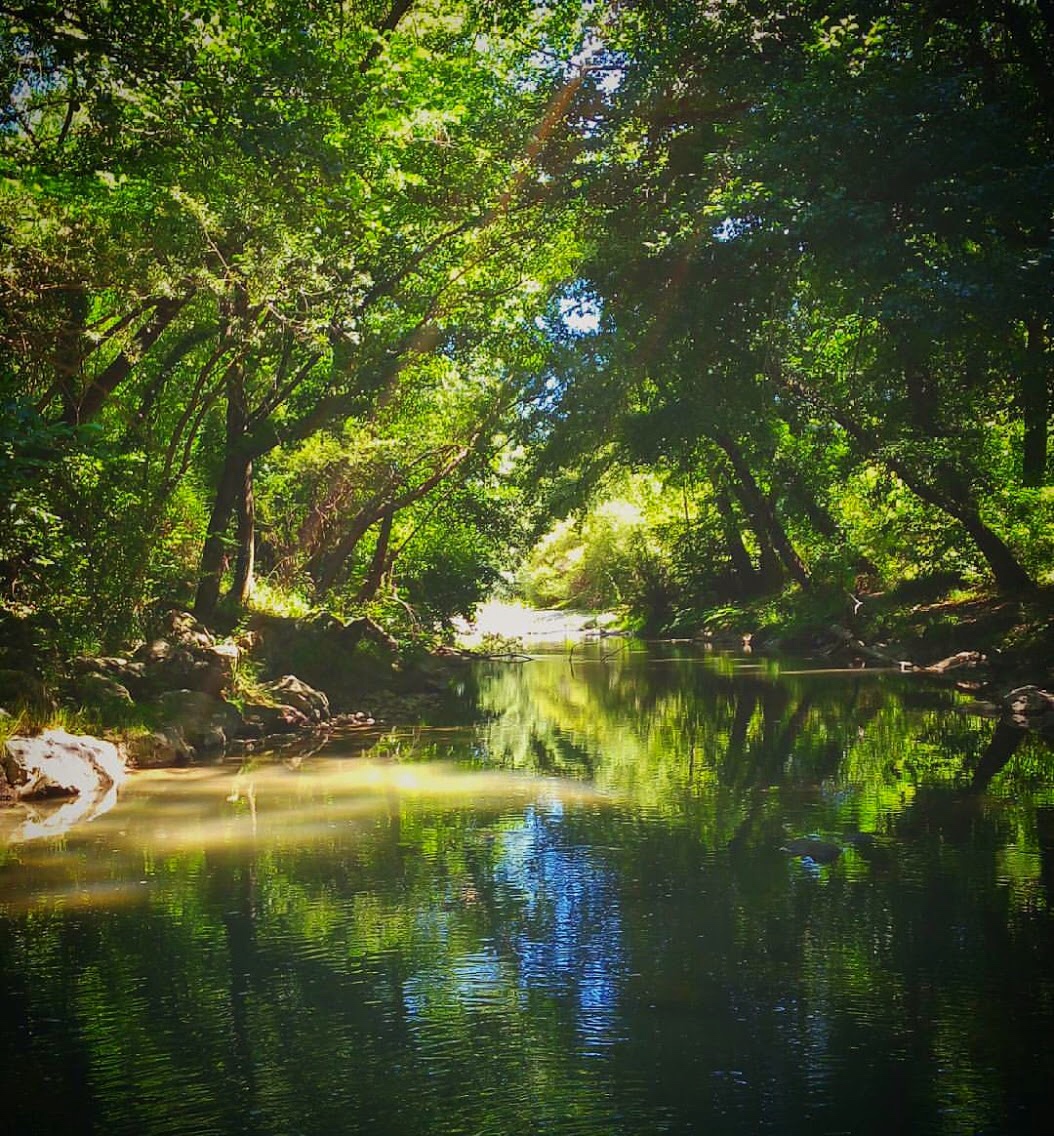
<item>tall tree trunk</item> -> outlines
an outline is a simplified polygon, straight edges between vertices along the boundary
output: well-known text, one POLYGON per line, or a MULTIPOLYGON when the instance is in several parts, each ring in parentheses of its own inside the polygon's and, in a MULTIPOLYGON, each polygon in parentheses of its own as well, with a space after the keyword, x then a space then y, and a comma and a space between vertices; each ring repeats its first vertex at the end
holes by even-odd
POLYGON ((356 603, 366 603, 374 598, 384 576, 388 560, 388 554, 395 510, 390 502, 384 510, 373 556, 366 576, 355 598, 356 603))
POLYGON ((244 485, 245 473, 245 461, 235 454, 228 451, 214 497, 207 533, 200 560, 198 586, 193 610, 198 618, 206 622, 214 616, 219 599, 224 568, 226 562, 227 530, 244 485))
MULTIPOLYGON (((227 533, 232 515, 239 510, 239 551, 243 550, 242 539, 247 533, 250 546, 252 542, 253 514, 251 502, 252 456, 246 445, 248 413, 241 360, 230 366, 226 377, 227 397, 225 448, 224 461, 214 499, 199 568, 199 580, 194 607, 195 615, 205 623, 214 616, 219 600, 224 568, 227 558, 227 533)), ((251 585, 251 555, 240 565, 243 585, 251 585)))
POLYGON ((759 489, 742 451, 726 432, 718 430, 711 433, 711 437, 725 453, 750 504, 751 514, 770 538, 772 545, 791 577, 805 589, 811 587, 811 581, 807 570, 775 512, 759 489))
POLYGON ((253 466, 251 460, 245 463, 245 475, 236 505, 237 523, 236 533, 237 545, 235 572, 229 598, 237 608, 243 607, 251 597, 254 585, 255 551, 255 503, 253 487, 253 466))
POLYGON ((1046 329, 1042 320, 1035 318, 1029 321, 1027 328, 1026 359, 1021 378, 1021 401, 1024 429, 1022 464, 1022 483, 1032 488, 1046 485, 1050 407, 1050 393, 1048 385, 1049 366, 1046 358, 1047 340, 1046 329))

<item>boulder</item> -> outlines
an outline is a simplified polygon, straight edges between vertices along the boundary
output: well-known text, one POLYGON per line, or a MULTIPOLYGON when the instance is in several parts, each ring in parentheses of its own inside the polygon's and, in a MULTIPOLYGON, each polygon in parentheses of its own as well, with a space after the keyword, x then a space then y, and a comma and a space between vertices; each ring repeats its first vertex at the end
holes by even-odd
POLYGON ((301 711, 290 705, 275 705, 249 704, 244 707, 245 727, 244 734, 261 737, 269 735, 293 733, 310 729, 313 721, 301 711))
POLYGON ((3 750, 3 769, 8 782, 20 799, 42 796, 102 795, 125 778, 125 765, 115 745, 92 737, 72 735, 63 730, 47 730, 37 737, 14 737, 7 740, 3 750))
POLYGON ((240 733, 243 727, 242 716, 235 706, 202 691, 182 689, 166 692, 157 701, 160 716, 166 727, 177 729, 187 745, 196 750, 221 750, 240 733))
POLYGON ((239 649, 235 644, 215 644, 201 651, 198 656, 194 688, 217 696, 229 688, 233 680, 240 655, 239 649))
POLYGON ((262 687, 277 704, 291 707, 303 714, 309 721, 315 723, 327 720, 331 712, 328 698, 324 693, 310 686, 293 675, 286 675, 262 687))
POLYGON ((124 745, 130 762, 140 768, 159 767, 187 764, 194 754, 193 748, 189 746, 179 726, 169 726, 147 734, 130 737, 124 745))
POLYGON ((114 678, 104 673, 90 672, 76 677, 72 685, 72 692, 75 698, 83 704, 100 707, 105 710, 118 709, 133 705, 133 699, 127 687, 114 678))
POLYGON ((116 656, 106 657, 94 657, 82 656, 71 660, 72 682, 75 687, 90 675, 99 675, 123 686, 133 698, 142 696, 144 690, 145 668, 143 663, 116 656))
POLYGON ((217 697, 230 686, 240 655, 239 649, 233 644, 201 644, 177 642, 161 638, 140 646, 133 656, 133 665, 141 668, 143 688, 153 693, 182 689, 198 691, 217 697))
POLYGON ((215 646, 215 639, 206 627, 189 612, 177 609, 173 609, 166 614, 160 626, 161 636, 191 650, 209 648, 215 646))

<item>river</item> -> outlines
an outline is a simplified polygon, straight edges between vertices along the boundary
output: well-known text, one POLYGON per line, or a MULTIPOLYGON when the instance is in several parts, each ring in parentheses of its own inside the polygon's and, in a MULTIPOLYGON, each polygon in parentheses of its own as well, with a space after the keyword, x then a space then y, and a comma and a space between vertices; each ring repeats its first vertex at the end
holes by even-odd
POLYGON ((910 677, 605 641, 515 664, 482 664, 465 672, 430 726, 359 732, 309 756, 260 755, 243 762, 134 774, 111 812, 66 834, 0 850, 0 1102, 6 1132, 281 1136, 719 1133, 1023 1133, 1044 1130, 1054 1099, 1054 754, 1032 737, 1015 746, 988 721, 963 712, 959 695, 910 677))

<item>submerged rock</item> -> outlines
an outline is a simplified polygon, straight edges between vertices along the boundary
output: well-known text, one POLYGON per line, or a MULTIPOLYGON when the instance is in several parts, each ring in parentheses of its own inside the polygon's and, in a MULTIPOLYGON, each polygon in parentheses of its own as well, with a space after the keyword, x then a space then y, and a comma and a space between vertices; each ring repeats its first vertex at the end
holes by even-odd
POLYGON ((187 742, 179 726, 169 726, 149 733, 137 735, 129 738, 125 744, 125 748, 131 763, 141 768, 185 765, 193 756, 194 750, 187 742))
POLYGON ((940 675, 955 671, 985 669, 988 665, 988 660, 985 655, 977 651, 961 651, 931 665, 920 668, 924 673, 940 675))
POLYGON ((789 840, 785 845, 781 847, 781 851, 804 860, 810 860, 818 864, 826 864, 834 862, 841 854, 842 850, 839 845, 814 837, 810 836, 789 840))

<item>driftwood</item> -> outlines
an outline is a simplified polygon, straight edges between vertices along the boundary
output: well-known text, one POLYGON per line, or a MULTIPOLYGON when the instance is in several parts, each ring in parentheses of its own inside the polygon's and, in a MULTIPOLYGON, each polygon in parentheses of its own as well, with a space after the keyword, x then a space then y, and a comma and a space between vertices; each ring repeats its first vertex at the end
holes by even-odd
POLYGON ((914 664, 909 661, 897 659, 886 652, 866 644, 845 627, 836 624, 829 627, 829 631, 838 641, 838 646, 850 649, 855 653, 891 666, 895 666, 904 671, 916 669, 914 664))
POLYGON ((507 650, 492 652, 469 648, 441 647, 434 652, 444 658, 455 658, 467 661, 503 661, 520 662, 531 661, 532 656, 515 650, 507 650))

